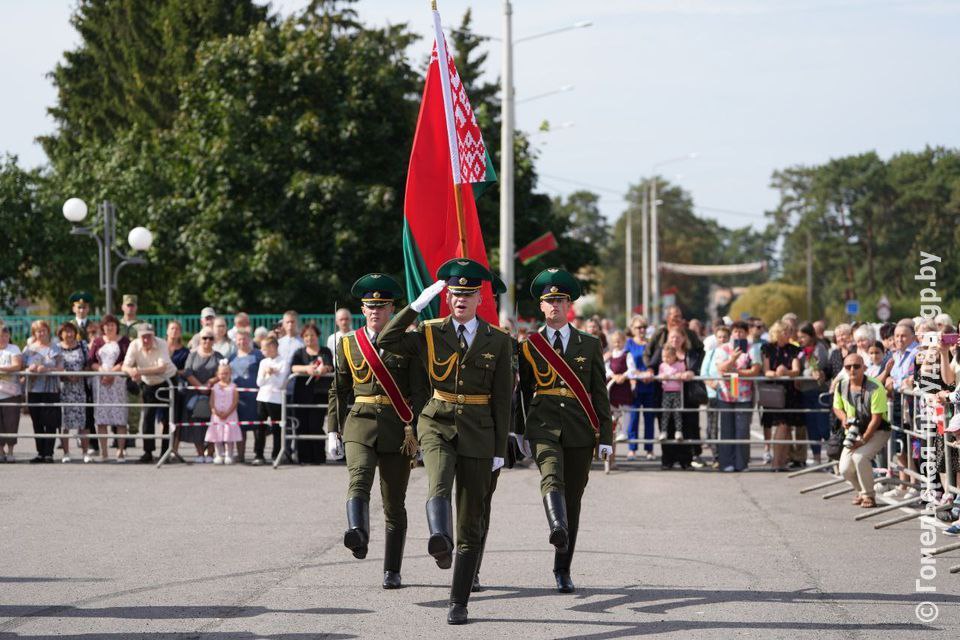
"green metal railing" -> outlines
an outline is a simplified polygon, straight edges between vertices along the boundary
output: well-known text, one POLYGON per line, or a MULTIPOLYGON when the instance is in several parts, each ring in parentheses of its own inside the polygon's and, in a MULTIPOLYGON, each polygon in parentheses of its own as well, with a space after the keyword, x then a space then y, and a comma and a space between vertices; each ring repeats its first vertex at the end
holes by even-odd
MULTIPOLYGON (((74 320, 74 315, 51 315, 47 316, 31 315, 0 315, 0 319, 11 329, 11 341, 18 344, 25 342, 30 334, 30 325, 36 320, 44 320, 48 322, 52 332, 56 333, 58 327, 65 322, 74 320)), ((138 316, 138 320, 153 324, 158 336, 165 337, 168 323, 174 320, 179 321, 185 335, 189 336, 200 330, 201 324, 198 314, 154 314, 138 316)), ((325 343, 328 336, 335 332, 335 316, 331 314, 300 314, 301 325, 312 321, 319 327, 321 335, 321 343, 325 343)), ((282 314, 250 314, 250 322, 253 329, 263 326, 269 329, 280 323, 282 319, 282 314)), ((363 322, 363 316, 356 313, 353 317, 353 327, 360 327, 363 322)), ((228 323, 232 327, 232 315, 227 315, 228 323)))

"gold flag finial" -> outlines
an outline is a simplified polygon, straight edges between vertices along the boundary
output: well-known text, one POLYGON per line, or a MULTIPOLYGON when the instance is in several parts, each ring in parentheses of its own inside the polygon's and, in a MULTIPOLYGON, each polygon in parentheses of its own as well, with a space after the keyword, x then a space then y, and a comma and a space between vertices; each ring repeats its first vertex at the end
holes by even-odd
POLYGON ((433 11, 437 11, 437 1, 435 0, 431 0, 431 6, 433 11))

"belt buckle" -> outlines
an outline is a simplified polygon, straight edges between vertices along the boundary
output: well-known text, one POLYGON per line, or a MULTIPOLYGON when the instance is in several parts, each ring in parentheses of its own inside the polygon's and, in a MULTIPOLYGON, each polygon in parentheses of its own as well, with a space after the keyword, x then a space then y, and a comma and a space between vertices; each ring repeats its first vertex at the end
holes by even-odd
POLYGON ((374 396, 375 404, 380 405, 381 403, 381 396, 380 394, 376 394, 378 395, 374 396))
POLYGON ((457 403, 462 404, 464 403, 465 399, 465 398, 464 394, 457 394, 456 399, 457 403))

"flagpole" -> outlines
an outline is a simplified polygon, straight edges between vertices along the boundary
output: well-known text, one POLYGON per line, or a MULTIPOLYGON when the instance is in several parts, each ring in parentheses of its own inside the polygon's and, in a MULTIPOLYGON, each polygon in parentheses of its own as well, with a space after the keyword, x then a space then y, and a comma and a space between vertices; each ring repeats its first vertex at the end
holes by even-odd
POLYGON ((468 257, 466 232, 460 181, 458 181, 460 167, 453 165, 459 162, 455 138, 453 119, 451 108, 450 84, 446 45, 441 26, 436 0, 431 0, 431 6, 434 17, 434 24, 437 52, 437 61, 440 74, 447 122, 448 142, 451 154, 451 176, 454 192, 459 244, 460 257, 468 257))

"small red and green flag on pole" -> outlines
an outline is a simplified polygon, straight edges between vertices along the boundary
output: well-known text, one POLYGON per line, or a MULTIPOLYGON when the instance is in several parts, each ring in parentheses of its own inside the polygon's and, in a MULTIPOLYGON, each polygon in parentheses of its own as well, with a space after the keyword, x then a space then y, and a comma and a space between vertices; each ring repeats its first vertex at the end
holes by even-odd
POLYGON ((528 265, 539 257, 558 248, 556 238, 552 232, 547 232, 522 248, 516 252, 516 257, 524 265, 528 265))

